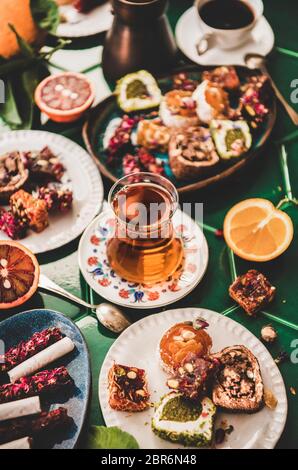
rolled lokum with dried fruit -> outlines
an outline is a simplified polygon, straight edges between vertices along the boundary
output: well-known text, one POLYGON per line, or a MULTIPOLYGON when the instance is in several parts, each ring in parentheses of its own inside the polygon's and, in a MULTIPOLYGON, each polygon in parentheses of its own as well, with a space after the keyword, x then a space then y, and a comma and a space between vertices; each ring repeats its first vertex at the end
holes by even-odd
POLYGON ((52 432, 57 429, 62 430, 71 424, 72 418, 69 417, 65 408, 61 407, 49 412, 42 412, 40 415, 32 417, 24 417, 4 422, 0 424, 0 443, 2 444, 8 442, 27 436, 33 437, 34 438, 39 436, 48 432, 52 432))
POLYGON ((49 328, 40 332, 36 332, 29 340, 25 341, 21 341, 18 345, 11 348, 3 355, 0 355, 0 372, 7 372, 34 355, 60 340, 61 340, 63 336, 59 328, 49 328))
POLYGON ((13 383, 25 376, 28 376, 33 374, 44 367, 69 353, 73 350, 75 346, 72 340, 68 337, 64 337, 64 338, 45 349, 36 354, 9 371, 8 374, 11 382, 13 383))
POLYGON ((30 377, 23 377, 14 383, 7 384, 0 386, 0 403, 5 403, 30 397, 37 395, 41 395, 48 394, 73 385, 73 380, 65 367, 62 367, 51 370, 44 370, 30 377))

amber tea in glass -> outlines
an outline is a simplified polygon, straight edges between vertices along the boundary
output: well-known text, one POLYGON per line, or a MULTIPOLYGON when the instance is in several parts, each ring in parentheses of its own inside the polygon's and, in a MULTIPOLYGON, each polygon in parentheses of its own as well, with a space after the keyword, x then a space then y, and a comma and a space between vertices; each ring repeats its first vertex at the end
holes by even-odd
POLYGON ((181 239, 175 233, 172 222, 172 218, 178 206, 178 194, 172 183, 165 178, 151 173, 137 173, 123 178, 114 185, 109 194, 109 202, 116 217, 116 223, 114 235, 107 243, 107 254, 110 265, 117 274, 130 282, 148 284, 163 281, 173 274, 181 264, 183 259, 183 247, 181 239))

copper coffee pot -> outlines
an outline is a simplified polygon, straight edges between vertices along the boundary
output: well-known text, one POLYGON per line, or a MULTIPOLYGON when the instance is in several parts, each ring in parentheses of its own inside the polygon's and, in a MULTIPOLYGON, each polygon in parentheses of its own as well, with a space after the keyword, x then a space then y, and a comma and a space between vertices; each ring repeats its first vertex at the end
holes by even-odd
POLYGON ((177 50, 173 34, 166 16, 167 0, 111 0, 114 16, 114 20, 111 28, 108 32, 105 40, 102 63, 103 70, 105 77, 108 81, 114 82, 126 74, 132 72, 142 69, 145 69, 155 73, 169 72, 175 61, 177 50))

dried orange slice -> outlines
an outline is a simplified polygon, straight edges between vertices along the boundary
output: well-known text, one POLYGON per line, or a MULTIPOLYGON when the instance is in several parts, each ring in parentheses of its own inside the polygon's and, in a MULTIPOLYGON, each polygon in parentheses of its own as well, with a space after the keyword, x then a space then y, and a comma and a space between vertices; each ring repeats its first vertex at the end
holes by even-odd
POLYGON ((0 309, 9 309, 21 305, 29 299, 30 299, 37 289, 39 280, 40 268, 37 260, 32 252, 17 242, 2 240, 0 243, 0 309))
POLYGON ((160 342, 160 355, 163 367, 168 371, 172 371, 181 364, 181 363, 190 352, 202 357, 208 353, 212 345, 211 337, 208 334, 204 329, 197 330, 192 325, 184 323, 178 323, 171 327, 163 336, 160 342))
POLYGON ((293 224, 291 218, 284 212, 276 208, 269 200, 258 198, 244 200, 232 207, 225 217, 224 226, 224 236, 227 244, 235 254, 244 259, 250 261, 265 262, 276 258, 284 252, 289 246, 293 238, 293 224))

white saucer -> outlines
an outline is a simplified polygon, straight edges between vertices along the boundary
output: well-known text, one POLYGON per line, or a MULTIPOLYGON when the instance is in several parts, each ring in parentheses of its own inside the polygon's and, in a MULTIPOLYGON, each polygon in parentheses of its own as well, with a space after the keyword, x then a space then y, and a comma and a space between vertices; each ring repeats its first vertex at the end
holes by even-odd
POLYGON ((270 53, 274 45, 274 34, 272 29, 265 17, 261 18, 252 32, 251 36, 251 40, 240 47, 230 50, 223 50, 215 46, 209 50, 204 55, 199 56, 196 49, 196 45, 203 33, 200 28, 200 23, 196 9, 196 7, 190 7, 180 18, 176 27, 176 40, 179 48, 189 59, 198 64, 207 66, 212 65, 244 65, 244 58, 247 53, 257 53, 265 56, 270 53))
POLYGON ((93 290, 102 297, 115 304, 130 308, 142 309, 157 308, 174 303, 184 297, 195 288, 204 276, 208 263, 208 246, 204 234, 197 224, 186 214, 178 210, 174 216, 173 221, 176 232, 182 236, 185 256, 183 266, 165 282, 155 284, 151 286, 131 283, 119 277, 109 266, 106 253, 106 244, 114 230, 115 219, 111 210, 105 210, 87 227, 81 239, 79 247, 79 263, 80 269, 86 281, 93 290))
POLYGON ((59 7, 59 12, 69 18, 73 18, 72 22, 61 22, 58 27, 55 36, 72 38, 85 37, 101 33, 108 30, 112 26, 113 18, 110 2, 107 2, 98 6, 87 13, 82 14, 78 13, 72 5, 67 5, 59 7))

